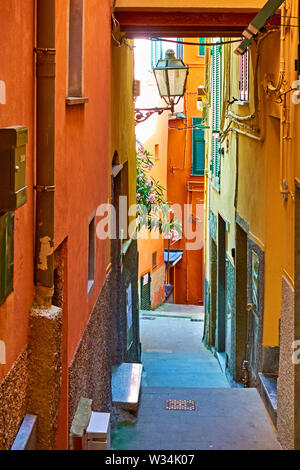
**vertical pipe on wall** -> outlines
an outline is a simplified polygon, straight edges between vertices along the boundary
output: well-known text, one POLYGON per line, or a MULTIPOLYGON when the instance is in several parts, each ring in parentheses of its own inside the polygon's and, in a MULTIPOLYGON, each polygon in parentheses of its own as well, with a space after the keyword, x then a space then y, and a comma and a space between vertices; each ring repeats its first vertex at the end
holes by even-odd
POLYGON ((47 307, 51 306, 53 293, 54 275, 53 267, 54 263, 54 172, 55 146, 55 77, 56 73, 55 28, 55 0, 37 0, 37 46, 36 50, 37 56, 37 151, 36 174, 36 241, 35 264, 36 303, 47 307))
MULTIPOLYGON (((286 94, 283 99, 283 104, 280 111, 280 191, 284 200, 287 201, 289 192, 288 183, 286 179, 286 163, 285 152, 286 148, 285 144, 287 137, 285 134, 286 132, 287 116, 287 111, 286 94)), ((284 79, 286 70, 285 69, 285 26, 282 25, 280 35, 280 77, 284 79)), ((284 24, 286 12, 284 9, 281 11, 282 23, 284 24)))

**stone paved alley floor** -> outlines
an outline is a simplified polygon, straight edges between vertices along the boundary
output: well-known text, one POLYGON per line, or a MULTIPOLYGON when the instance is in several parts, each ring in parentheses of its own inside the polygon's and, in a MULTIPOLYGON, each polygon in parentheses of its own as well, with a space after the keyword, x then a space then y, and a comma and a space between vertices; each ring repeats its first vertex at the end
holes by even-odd
POLYGON ((120 426, 118 430, 112 433, 112 448, 118 450, 175 450, 250 449, 280 449, 275 432, 256 389, 231 388, 222 372, 218 362, 210 352, 202 345, 203 325, 203 315, 199 307, 189 309, 181 306, 164 306, 155 312, 141 312, 141 322, 142 360, 144 365, 141 398, 137 422, 133 424, 120 426), (164 405, 167 399, 186 400, 195 400, 196 409, 191 411, 167 410, 164 405))

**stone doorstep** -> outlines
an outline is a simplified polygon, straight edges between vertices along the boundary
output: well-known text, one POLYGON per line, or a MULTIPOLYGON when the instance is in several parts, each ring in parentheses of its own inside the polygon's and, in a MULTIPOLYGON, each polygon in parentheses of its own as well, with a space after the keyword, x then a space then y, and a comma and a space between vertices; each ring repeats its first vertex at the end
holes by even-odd
POLYGON ((277 426, 277 376, 272 374, 258 373, 260 382, 259 391, 266 408, 275 427, 277 426))
POLYGON ((138 363, 123 363, 118 366, 113 368, 112 379, 112 401, 114 405, 118 405, 124 409, 132 411, 137 411, 139 403, 141 384, 143 365, 138 363))

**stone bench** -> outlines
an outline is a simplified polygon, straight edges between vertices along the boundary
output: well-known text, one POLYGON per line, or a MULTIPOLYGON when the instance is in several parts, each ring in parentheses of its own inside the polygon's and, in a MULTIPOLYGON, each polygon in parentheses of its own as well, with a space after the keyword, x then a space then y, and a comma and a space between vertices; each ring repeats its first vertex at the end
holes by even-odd
POLYGON ((138 363, 122 363, 121 365, 113 368, 112 381, 112 401, 114 405, 118 405, 125 410, 132 411, 137 411, 139 403, 143 365, 138 363))

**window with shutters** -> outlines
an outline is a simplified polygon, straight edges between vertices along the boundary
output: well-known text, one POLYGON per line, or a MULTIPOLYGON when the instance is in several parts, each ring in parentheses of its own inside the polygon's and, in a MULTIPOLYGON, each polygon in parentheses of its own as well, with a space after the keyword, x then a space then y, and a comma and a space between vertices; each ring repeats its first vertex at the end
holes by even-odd
POLYGON ((177 41, 179 41, 179 43, 177 43, 176 57, 183 60, 184 56, 184 51, 183 38, 177 38, 177 41))
POLYGON ((69 5, 69 50, 68 73, 68 97, 83 97, 83 59, 84 53, 83 42, 84 20, 84 0, 70 0, 69 5))
POLYGON ((192 137, 193 141, 192 150, 192 175, 204 175, 205 165, 205 144, 204 129, 200 127, 202 125, 202 118, 193 118, 192 121, 193 128, 192 137), (195 127, 198 125, 199 127, 195 127))
POLYGON ((205 42, 205 38, 200 38, 200 40, 199 55, 202 57, 206 56, 205 55, 205 45, 204 47, 205 42))
POLYGON ((163 57, 163 52, 162 41, 154 39, 152 39, 151 44, 151 65, 152 69, 156 67, 158 61, 162 59, 163 57))
POLYGON ((175 50, 176 54, 176 57, 182 59, 183 61, 184 51, 183 38, 169 38, 176 41, 180 41, 177 44, 173 43, 164 42, 158 39, 152 39, 151 44, 151 65, 152 69, 156 67, 158 61, 164 58, 166 50, 171 48, 171 49, 175 50))
POLYGON ((211 84, 212 125, 212 161, 211 165, 212 177, 212 183, 215 188, 219 190, 220 186, 221 161, 219 149, 220 151, 220 145, 218 140, 220 128, 221 104, 221 46, 212 46, 211 52, 212 56, 212 62, 211 60, 212 68, 211 78, 212 82, 211 84))
POLYGON ((240 96, 239 97, 240 101, 249 101, 249 54, 248 49, 244 54, 240 56, 240 75, 239 88, 239 92, 240 96))

